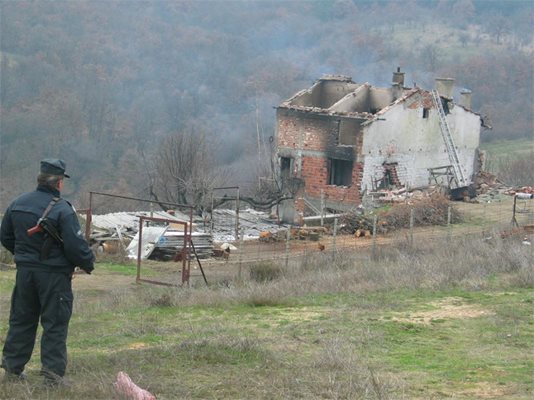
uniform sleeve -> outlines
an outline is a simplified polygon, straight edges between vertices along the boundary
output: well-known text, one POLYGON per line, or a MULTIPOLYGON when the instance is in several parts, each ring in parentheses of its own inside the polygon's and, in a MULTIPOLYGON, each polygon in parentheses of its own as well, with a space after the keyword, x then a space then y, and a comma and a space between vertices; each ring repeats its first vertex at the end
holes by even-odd
POLYGON ((11 207, 9 207, 3 217, 0 228, 0 240, 3 246, 9 251, 13 254, 15 247, 15 235, 13 225, 11 219, 11 207))
POLYGON ((94 262, 95 258, 93 253, 83 235, 76 215, 73 211, 66 214, 62 215, 60 222, 61 235, 63 240, 63 244, 64 252, 66 257, 72 265, 77 266, 89 273, 94 269, 94 262))

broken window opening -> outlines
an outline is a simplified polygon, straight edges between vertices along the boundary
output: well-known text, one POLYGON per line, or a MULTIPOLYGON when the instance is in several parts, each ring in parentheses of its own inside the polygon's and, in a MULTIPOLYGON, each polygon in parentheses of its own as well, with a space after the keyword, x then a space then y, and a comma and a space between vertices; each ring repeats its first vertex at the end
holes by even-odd
POLYGON ((428 108, 423 108, 423 113, 422 117, 425 119, 429 118, 429 113, 430 109, 428 108))
POLYGON ((398 177, 397 170, 398 163, 383 163, 383 175, 379 182, 378 189, 388 189, 401 186, 400 182, 398 177))
POLYGON ((328 178, 327 185, 344 186, 351 186, 352 180, 353 161, 342 160, 338 159, 328 159, 328 178))
POLYGON ((346 146, 356 146, 357 142, 357 137, 361 131, 361 121, 357 120, 352 120, 346 119, 344 120, 339 120, 337 129, 338 129, 337 145, 346 146))
POLYGON ((441 98, 441 102, 442 102, 443 109, 446 115, 450 114, 449 103, 449 101, 445 99, 441 98))
POLYGON ((281 176, 283 179, 287 179, 291 176, 292 162, 292 158, 288 157, 280 157, 280 170, 281 176))

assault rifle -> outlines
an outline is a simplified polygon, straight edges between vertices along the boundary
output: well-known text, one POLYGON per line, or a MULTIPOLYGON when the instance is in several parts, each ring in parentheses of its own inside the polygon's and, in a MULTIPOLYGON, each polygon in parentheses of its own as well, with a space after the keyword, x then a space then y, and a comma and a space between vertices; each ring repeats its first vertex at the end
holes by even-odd
POLYGON ((63 240, 54 225, 47 219, 42 219, 42 218, 38 221, 37 225, 27 230, 28 237, 38 232, 45 232, 56 241, 61 244, 63 244, 63 240))
POLYGON ((46 260, 50 252, 53 242, 54 241, 63 246, 63 240, 60 235, 55 226, 47 219, 40 218, 36 226, 27 230, 28 235, 31 236, 38 232, 46 232, 47 236, 41 249, 40 258, 42 260, 46 260))
POLYGON ((63 241, 58 231, 54 225, 47 219, 47 215, 55 204, 59 201, 59 197, 54 197, 50 202, 39 219, 34 227, 28 229, 27 232, 28 236, 31 236, 39 232, 45 232, 47 236, 41 249, 40 260, 46 260, 50 252, 53 243, 55 240, 58 244, 63 245, 63 241))

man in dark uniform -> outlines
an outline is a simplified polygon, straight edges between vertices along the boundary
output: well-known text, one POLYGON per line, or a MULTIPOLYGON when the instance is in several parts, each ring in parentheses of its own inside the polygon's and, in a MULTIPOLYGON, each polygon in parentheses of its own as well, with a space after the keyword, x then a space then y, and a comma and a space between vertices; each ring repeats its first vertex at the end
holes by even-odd
POLYGON ((68 202, 60 197, 65 178, 70 178, 65 172, 65 162, 58 159, 46 159, 41 161, 37 190, 24 194, 15 199, 8 208, 2 220, 0 231, 0 240, 3 246, 13 254, 17 268, 16 281, 12 296, 8 333, 3 350, 1 366, 6 372, 6 379, 24 379, 23 369, 30 359, 34 347, 39 319, 43 328, 41 343, 41 373, 45 378, 45 383, 52 385, 62 383, 67 364, 67 355, 66 342, 69 322, 72 312, 73 298, 71 280, 75 267, 79 267, 89 274, 93 270, 94 256, 82 234, 75 210, 68 202), (38 225, 41 219, 47 221, 46 225, 38 225))

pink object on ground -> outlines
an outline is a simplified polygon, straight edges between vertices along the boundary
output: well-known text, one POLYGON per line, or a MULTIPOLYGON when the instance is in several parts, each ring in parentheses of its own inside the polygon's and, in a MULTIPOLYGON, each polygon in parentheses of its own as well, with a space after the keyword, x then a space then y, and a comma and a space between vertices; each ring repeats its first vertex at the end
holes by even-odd
POLYGON ((156 400, 155 396, 149 392, 137 386, 131 379, 127 374, 122 371, 118 373, 116 381, 113 385, 117 393, 122 396, 127 400, 156 400))

